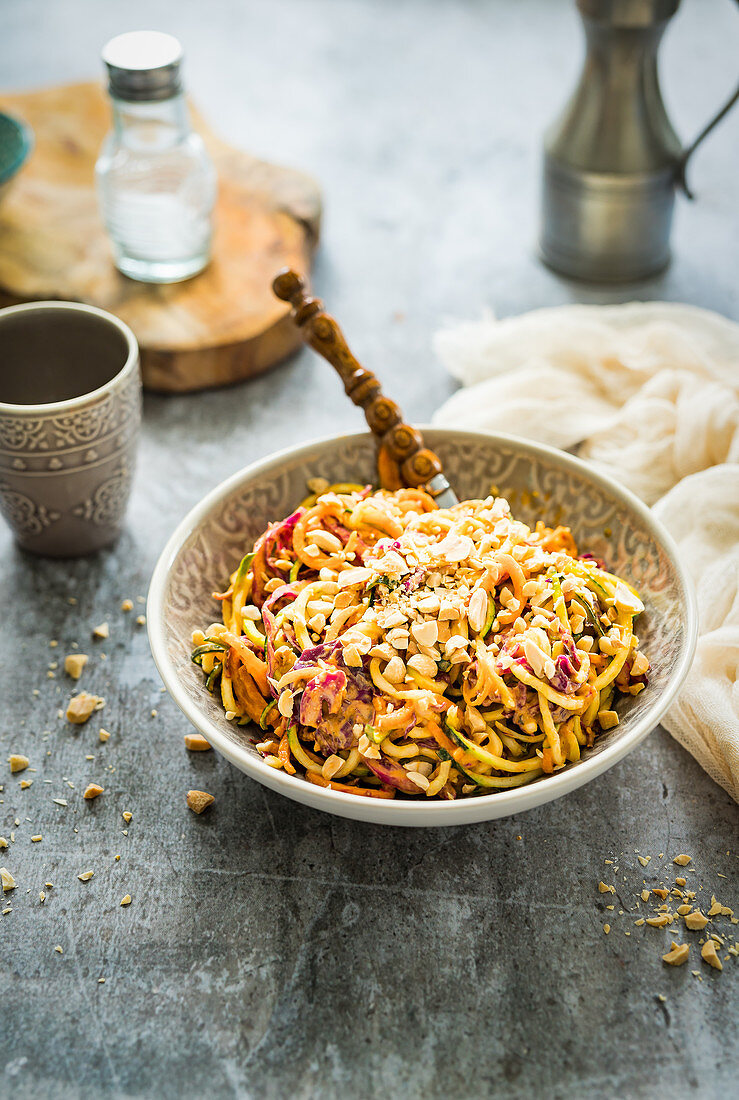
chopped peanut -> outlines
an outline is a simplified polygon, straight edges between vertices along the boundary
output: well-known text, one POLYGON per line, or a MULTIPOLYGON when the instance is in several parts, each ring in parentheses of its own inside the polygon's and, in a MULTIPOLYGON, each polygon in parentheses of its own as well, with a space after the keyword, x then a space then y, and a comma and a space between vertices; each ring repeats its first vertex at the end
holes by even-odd
POLYGON ((85 654, 76 653, 67 655, 64 662, 64 670, 73 680, 79 680, 83 670, 89 659, 85 654))
POLYGON ((104 705, 104 700, 96 695, 81 692, 70 700, 66 713, 67 720, 71 723, 76 724, 83 724, 88 721, 94 711, 101 709, 104 705))
POLYGON ((93 629, 93 637, 97 639, 107 639, 109 636, 109 625, 107 621, 105 621, 93 629))
POLYGON ((631 669, 631 675, 636 677, 645 674, 649 669, 649 662, 645 655, 637 651, 631 669))
POLYGON ((695 911, 685 914, 684 919, 686 927, 691 930, 701 930, 707 925, 708 919, 698 908, 695 911))
POLYGON ((211 749, 210 743, 201 734, 186 734, 184 737, 185 746, 187 750, 195 752, 196 751, 206 751, 211 749))
POLYGON ((663 961, 671 965, 676 966, 684 964, 688 960, 689 952, 689 943, 678 944, 673 940, 671 950, 666 954, 662 956, 663 961))
POLYGON ((711 907, 708 912, 708 916, 711 917, 718 915, 723 915, 732 916, 734 911, 730 907, 722 905, 716 898, 715 895, 712 895, 711 902, 711 907))
POLYGON ((720 971, 724 968, 717 953, 715 942, 709 938, 703 945, 701 952, 701 958, 711 966, 720 971))
POLYGON ((103 792, 104 788, 96 783, 90 783, 85 790, 82 797, 87 800, 92 800, 98 797, 103 792))
POLYGON ((3 892, 8 892, 16 887, 16 883, 11 873, 5 867, 0 867, 0 882, 2 885, 3 892))
POLYGON ((191 790, 187 792, 186 800, 187 805, 195 814, 200 814, 206 809, 215 801, 214 796, 205 792, 197 790, 191 790))
POLYGON ((12 753, 8 760, 10 767, 11 773, 16 773, 25 770, 29 765, 29 759, 22 755, 12 753))
POLYGON ((343 758, 335 754, 332 754, 327 757, 322 767, 322 774, 324 778, 330 780, 341 767, 343 766, 344 762, 343 758))

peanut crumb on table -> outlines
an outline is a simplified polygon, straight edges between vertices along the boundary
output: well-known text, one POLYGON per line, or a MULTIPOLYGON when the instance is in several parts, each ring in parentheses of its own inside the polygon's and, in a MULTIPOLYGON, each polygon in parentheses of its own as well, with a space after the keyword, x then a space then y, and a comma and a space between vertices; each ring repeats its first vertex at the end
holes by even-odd
POLYGON ((107 621, 105 621, 94 628, 92 633, 95 639, 107 639, 109 636, 109 625, 107 621))
POLYGON ((186 749, 193 752, 210 750, 211 746, 205 737, 199 734, 184 734, 184 740, 186 749))
POLYGON ((105 700, 96 695, 81 692, 70 700, 66 712, 66 717, 69 722, 73 724, 83 724, 88 721, 94 711, 104 708, 105 700))
POLYGON ((5 867, 0 867, 0 884, 2 885, 2 889, 4 893, 14 889, 16 886, 16 882, 12 874, 5 867))
POLYGON ((715 943, 713 939, 707 939, 701 950, 701 959, 707 963, 715 969, 720 971, 724 968, 718 956, 715 943))
POLYGON ((83 798, 87 800, 92 800, 98 797, 104 790, 104 788, 98 784, 94 783, 90 783, 83 793, 83 798))
POLYGON ((79 680, 82 674, 83 669, 88 662, 89 658, 86 654, 75 653, 65 656, 64 669, 65 673, 75 680, 79 680))
POLYGON ((722 915, 733 916, 733 909, 727 906, 725 906, 716 899, 715 895, 712 895, 711 900, 711 907, 708 911, 708 916, 711 917, 718 915, 722 915))
POLYGON ((702 930, 708 923, 708 919, 699 908, 684 915, 685 926, 691 930, 702 930))
POLYGON ((8 759, 11 773, 16 773, 25 770, 29 765, 29 759, 23 755, 17 754, 11 754, 8 759))
POLYGON ((678 944, 672 940, 671 950, 662 956, 664 962, 674 966, 678 966, 687 962, 689 954, 689 943, 678 944))
POLYGON ((212 804, 215 800, 214 796, 206 792, 195 790, 191 790, 187 792, 186 799, 187 806, 196 814, 200 814, 212 804))

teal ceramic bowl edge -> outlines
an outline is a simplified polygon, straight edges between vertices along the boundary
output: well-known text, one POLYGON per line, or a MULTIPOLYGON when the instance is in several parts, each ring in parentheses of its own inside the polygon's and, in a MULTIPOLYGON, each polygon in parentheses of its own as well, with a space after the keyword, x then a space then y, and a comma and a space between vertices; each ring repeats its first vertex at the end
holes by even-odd
POLYGON ((28 158, 33 147, 34 142, 32 130, 28 125, 13 116, 0 111, 0 187, 10 181, 17 173, 28 158))

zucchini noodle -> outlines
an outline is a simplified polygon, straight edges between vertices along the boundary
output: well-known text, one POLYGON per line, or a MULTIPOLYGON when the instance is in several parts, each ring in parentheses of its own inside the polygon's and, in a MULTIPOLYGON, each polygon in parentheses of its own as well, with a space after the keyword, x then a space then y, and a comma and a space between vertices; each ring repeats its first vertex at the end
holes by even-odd
POLYGON ((321 483, 293 515, 268 527, 232 575, 227 591, 213 595, 221 604, 223 621, 193 633, 193 660, 203 668, 207 690, 218 693, 230 721, 260 726, 256 748, 271 766, 340 791, 375 797, 455 799, 518 786, 575 763, 600 733, 619 724, 613 700, 643 691, 649 666, 634 633, 634 621, 644 608, 634 588, 587 555, 580 556, 568 527, 527 526, 513 518, 504 498, 469 500, 442 511, 423 489, 378 490, 358 485, 321 483))

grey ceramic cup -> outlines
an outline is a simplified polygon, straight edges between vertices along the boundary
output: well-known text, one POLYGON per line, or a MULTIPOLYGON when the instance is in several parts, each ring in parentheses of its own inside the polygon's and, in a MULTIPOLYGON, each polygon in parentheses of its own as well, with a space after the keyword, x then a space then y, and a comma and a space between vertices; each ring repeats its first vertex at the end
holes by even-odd
POLYGON ((60 302, 40 302, 0 309, 0 509, 23 549, 57 558, 84 555, 110 544, 119 534, 130 492, 141 414, 141 387, 138 346, 132 331, 115 316, 90 306, 60 302))

